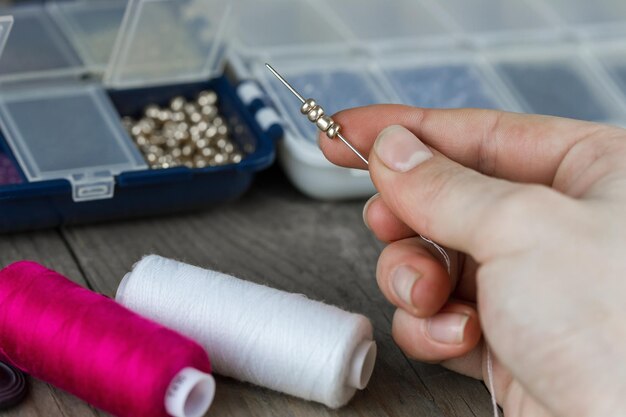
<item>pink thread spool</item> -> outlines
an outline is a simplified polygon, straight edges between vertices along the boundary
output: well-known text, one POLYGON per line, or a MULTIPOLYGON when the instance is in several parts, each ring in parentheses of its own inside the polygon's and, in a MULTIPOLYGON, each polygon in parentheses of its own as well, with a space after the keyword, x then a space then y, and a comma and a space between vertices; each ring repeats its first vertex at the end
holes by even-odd
POLYGON ((210 373, 210 363, 205 351, 196 343, 175 332, 135 314, 106 297, 83 288, 55 272, 33 262, 17 262, 0 271, 0 359, 32 375, 69 392, 103 410, 120 417, 157 416, 200 417, 208 410, 213 398, 215 385, 210 373))

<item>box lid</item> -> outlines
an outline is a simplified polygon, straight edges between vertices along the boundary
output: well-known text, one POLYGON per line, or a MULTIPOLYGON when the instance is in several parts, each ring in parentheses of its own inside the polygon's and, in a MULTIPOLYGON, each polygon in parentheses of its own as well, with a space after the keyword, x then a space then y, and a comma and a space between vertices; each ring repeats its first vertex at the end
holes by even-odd
POLYGON ((0 15, 12 15, 14 19, 11 35, 7 43, 0 61, 0 78, 3 83, 32 79, 57 78, 70 76, 75 77, 84 71, 83 66, 79 57, 52 18, 45 12, 45 8, 41 5, 35 4, 27 4, 0 8, 0 15))
POLYGON ((226 0, 129 0, 125 12, 104 77, 105 84, 114 88, 154 85, 211 78, 222 70, 224 50, 223 37, 232 6, 226 0))
MULTIPOLYGON (((31 182, 65 179, 71 183, 74 201, 86 201, 113 197, 114 176, 122 172, 148 168, 145 162, 119 122, 119 117, 105 91, 99 85, 70 82, 52 85, 30 82, 26 85, 13 83, 3 84, 0 96, 0 125, 4 135, 27 179, 31 182)), ((12 17, 0 17, 0 54, 7 40, 13 21, 12 17)))

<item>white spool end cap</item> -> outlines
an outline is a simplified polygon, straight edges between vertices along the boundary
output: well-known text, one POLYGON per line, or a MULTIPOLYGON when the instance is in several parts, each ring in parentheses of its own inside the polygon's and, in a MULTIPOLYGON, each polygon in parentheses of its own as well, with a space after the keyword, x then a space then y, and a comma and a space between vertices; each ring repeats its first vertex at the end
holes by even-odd
POLYGON ((347 384, 349 386, 361 390, 365 388, 369 382, 374 368, 377 354, 377 347, 374 341, 370 340, 364 340, 355 349, 350 364, 350 368, 348 369, 347 384))
POLYGON ((216 385, 213 377, 209 374, 197 370, 193 368, 184 368, 176 375, 170 384, 166 393, 165 402, 165 407, 168 414, 174 417, 201 417, 206 414, 212 403, 214 398, 216 385))

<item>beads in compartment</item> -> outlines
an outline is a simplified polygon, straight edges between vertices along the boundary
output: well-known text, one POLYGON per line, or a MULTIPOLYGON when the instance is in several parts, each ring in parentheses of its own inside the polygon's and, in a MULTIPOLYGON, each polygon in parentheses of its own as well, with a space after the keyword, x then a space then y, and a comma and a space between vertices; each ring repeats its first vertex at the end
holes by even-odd
POLYGON ((137 120, 127 117, 123 118, 124 125, 152 169, 162 169, 180 166, 192 168, 201 168, 241 163, 245 155, 232 138, 230 130, 226 122, 220 114, 218 106, 218 95, 213 91, 207 90, 199 93, 195 100, 189 101, 181 96, 174 97, 166 108, 153 104, 147 106, 142 117, 137 120))

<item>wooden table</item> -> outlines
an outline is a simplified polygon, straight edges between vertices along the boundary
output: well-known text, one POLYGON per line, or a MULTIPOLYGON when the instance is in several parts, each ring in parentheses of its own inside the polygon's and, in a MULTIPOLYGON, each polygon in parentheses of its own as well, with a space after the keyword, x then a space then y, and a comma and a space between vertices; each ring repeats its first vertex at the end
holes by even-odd
MULTIPOLYGON (((170 217, 127 221, 11 235, 0 236, 0 266, 24 259, 35 260, 94 290, 113 296, 120 280, 143 255, 154 253, 225 272, 287 291, 300 293, 363 314, 372 320, 379 351, 378 361, 369 387, 358 394, 347 407, 334 411, 322 406, 225 378, 217 377, 218 391, 210 416, 397 416, 420 417, 434 416, 485 417, 492 415, 488 392, 482 383, 453 373, 437 366, 418 363, 407 358, 393 342, 390 332, 393 309, 379 292, 375 279, 375 264, 383 245, 372 236, 362 223, 361 213, 363 202, 334 203, 314 201, 298 193, 287 181, 278 167, 259 175, 251 191, 238 201, 201 212, 170 217)), ((20 406, 10 411, 0 413, 0 417, 25 416, 70 417, 106 415, 76 398, 31 378, 29 398, 20 406)))

